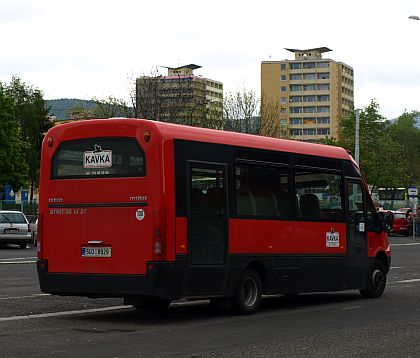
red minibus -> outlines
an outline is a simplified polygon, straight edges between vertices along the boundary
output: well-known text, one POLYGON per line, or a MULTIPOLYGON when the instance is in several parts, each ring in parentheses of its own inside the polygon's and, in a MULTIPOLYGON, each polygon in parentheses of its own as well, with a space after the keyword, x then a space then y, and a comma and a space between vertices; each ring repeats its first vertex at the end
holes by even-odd
POLYGON ((230 305, 235 312, 247 314, 258 310, 262 295, 291 294, 357 289, 365 297, 380 297, 384 291, 391 260, 391 253, 383 218, 376 211, 357 165, 347 151, 338 147, 185 126, 140 119, 119 119, 83 120, 57 126, 49 130, 43 142, 42 150, 38 231, 38 274, 42 292, 60 295, 72 295, 92 297, 122 297, 126 304, 146 308, 166 308, 174 299, 208 299, 214 304, 230 305))

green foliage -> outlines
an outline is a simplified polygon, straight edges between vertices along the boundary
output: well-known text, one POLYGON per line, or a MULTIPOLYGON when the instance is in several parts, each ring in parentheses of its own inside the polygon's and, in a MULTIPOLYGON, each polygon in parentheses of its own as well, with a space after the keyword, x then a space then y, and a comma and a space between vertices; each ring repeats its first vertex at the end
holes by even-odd
POLYGON ((48 111, 45 105, 42 92, 40 90, 26 84, 17 77, 13 77, 11 82, 6 87, 6 93, 14 100, 15 118, 22 138, 28 145, 25 152, 25 159, 29 168, 28 177, 31 187, 38 186, 39 182, 40 155, 43 136, 47 130, 52 127, 52 123, 47 119, 48 111))
POLYGON ((6 92, 2 84, 0 82, 0 188, 7 184, 11 184, 14 190, 19 190, 25 183, 28 172, 28 166, 25 160, 25 152, 28 148, 28 144, 22 140, 15 118, 15 108, 13 100, 6 92))
MULTIPOLYGON (((418 135, 419 130, 414 128, 414 114, 403 114, 395 124, 391 124, 384 119, 379 113, 379 106, 377 102, 372 101, 369 106, 364 108, 360 113, 360 131, 359 140, 360 148, 360 167, 365 176, 366 181, 375 187, 407 187, 420 178, 419 172, 412 171, 412 165, 409 154, 416 148, 419 153, 420 138, 418 135)), ((341 146, 353 152, 355 147, 355 112, 350 117, 342 118, 340 123, 339 138, 326 141, 323 143, 341 146)), ((418 157, 416 167, 418 168, 419 162, 418 157)))

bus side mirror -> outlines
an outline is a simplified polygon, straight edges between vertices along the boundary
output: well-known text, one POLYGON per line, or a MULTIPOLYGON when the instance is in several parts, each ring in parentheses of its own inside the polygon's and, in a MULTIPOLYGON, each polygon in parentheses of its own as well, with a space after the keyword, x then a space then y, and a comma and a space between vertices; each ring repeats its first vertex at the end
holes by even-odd
POLYGON ((393 227, 393 220, 394 218, 392 213, 389 213, 385 215, 384 220, 384 231, 387 231, 385 232, 390 233, 393 227))
POLYGON ((379 233, 385 231, 386 231, 385 221, 385 217, 383 213, 377 212, 373 214, 373 226, 370 231, 376 232, 379 233))

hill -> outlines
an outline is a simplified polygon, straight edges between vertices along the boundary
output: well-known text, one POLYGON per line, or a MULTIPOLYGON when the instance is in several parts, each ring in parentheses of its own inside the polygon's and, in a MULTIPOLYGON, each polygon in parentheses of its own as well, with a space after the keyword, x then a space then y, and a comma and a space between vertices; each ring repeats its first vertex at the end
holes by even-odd
POLYGON ((63 99, 45 100, 46 107, 51 109, 49 109, 49 115, 58 117, 57 120, 63 120, 70 119, 70 114, 71 110, 78 107, 82 107, 88 109, 95 109, 96 105, 93 101, 89 100, 77 99, 69 99, 65 98, 63 99))

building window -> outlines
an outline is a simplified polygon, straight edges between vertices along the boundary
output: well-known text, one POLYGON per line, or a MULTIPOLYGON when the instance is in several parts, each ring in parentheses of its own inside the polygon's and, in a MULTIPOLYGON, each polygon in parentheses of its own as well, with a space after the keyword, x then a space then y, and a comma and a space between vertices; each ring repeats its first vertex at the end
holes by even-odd
POLYGON ((330 89, 330 85, 328 84, 318 84, 317 87, 318 90, 328 90, 330 89))
POLYGON ((281 86, 281 91, 282 93, 286 92, 286 86, 281 86))
POLYGON ((290 113, 302 113, 302 107, 290 107, 290 113))
POLYGON ((330 77, 330 76, 329 72, 325 73, 318 73, 317 76, 318 74, 318 79, 329 79, 330 77))
POLYGON ((316 90, 316 86, 314 85, 303 85, 303 91, 312 91, 316 90))
POLYGON ((306 128, 308 129, 303 129, 303 135, 316 135, 316 129, 314 128, 306 128))
POLYGON ((303 67, 304 69, 308 69, 315 68, 316 67, 314 62, 307 62, 303 63, 303 67))
POLYGON ((316 124, 316 118, 304 118, 303 120, 303 124, 308 125, 312 125, 316 124))
POLYGON ((302 68, 302 64, 300 63, 292 63, 291 62, 290 67, 292 70, 295 69, 300 69, 302 68))
POLYGON ((281 69, 284 70, 286 69, 286 64, 285 63, 281 63, 281 69))
POLYGON ((286 75, 281 75, 281 81, 286 81, 286 75))
POLYGON ((327 62, 318 62, 317 65, 318 68, 327 68, 329 67, 329 63, 327 62))
POLYGON ((328 128, 318 128, 317 130, 317 134, 320 135, 330 135, 330 129, 328 128))
POLYGON ((306 80, 311 80, 316 79, 316 74, 314 73, 307 73, 303 74, 303 79, 306 80))
POLYGON ((302 77, 301 74, 291 74, 290 76, 290 80, 301 80, 302 77))
POLYGON ((298 102, 302 102, 302 96, 292 96, 290 97, 290 101, 291 103, 298 102))
POLYGON ((306 102, 315 102, 316 100, 316 96, 303 96, 303 101, 306 102))
POLYGON ((317 123, 320 124, 329 124, 330 122, 330 118, 328 117, 321 117, 317 118, 317 123))
POLYGON ((286 97, 281 97, 281 103, 284 104, 286 103, 286 97))
POLYGON ((329 106, 318 106, 317 108, 317 112, 320 113, 325 113, 330 111, 330 110, 329 106))
POLYGON ((286 108, 281 108, 281 114, 286 114, 286 108))
POLYGON ((314 106, 310 106, 306 107, 303 107, 303 113, 316 113, 316 107, 314 106))
POLYGON ((294 118, 292 119, 291 120, 291 124, 294 125, 301 125, 302 123, 302 118, 294 118))
POLYGON ((294 136, 298 136, 302 135, 302 129, 291 129, 291 135, 294 136))
POLYGON ((296 91, 300 91, 302 90, 302 86, 298 85, 291 85, 290 87, 290 91, 294 92, 296 91))
POLYGON ((321 95, 317 96, 318 103, 319 102, 329 102, 330 98, 329 95, 321 95))

